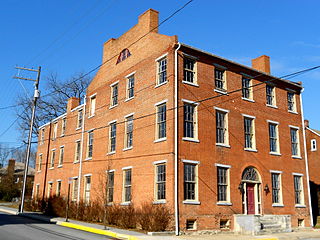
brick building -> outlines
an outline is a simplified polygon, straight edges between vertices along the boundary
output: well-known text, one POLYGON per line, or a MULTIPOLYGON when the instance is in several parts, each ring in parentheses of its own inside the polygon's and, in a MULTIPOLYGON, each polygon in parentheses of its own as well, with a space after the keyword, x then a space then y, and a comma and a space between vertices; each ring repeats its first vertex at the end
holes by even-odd
POLYGON ((309 121, 305 120, 306 138, 306 144, 308 160, 309 171, 310 179, 309 183, 310 185, 310 194, 312 210, 313 220, 315 224, 319 224, 320 222, 318 219, 320 215, 320 178, 319 174, 320 158, 320 154, 319 150, 317 146, 320 141, 320 131, 310 128, 309 123, 309 121))
POLYGON ((300 101, 302 85, 270 75, 269 57, 262 56, 253 60, 251 68, 178 42, 177 36, 167 36, 158 33, 158 11, 148 10, 139 17, 138 24, 118 38, 108 40, 103 47, 103 64, 90 84, 83 104, 76 98, 69 99, 66 113, 40 128, 37 163, 34 192, 34 197, 46 197, 52 194, 65 195, 71 179, 73 200, 94 201, 104 194, 104 176, 108 179, 108 203, 127 205, 132 203, 136 206, 146 201, 156 204, 166 204, 175 215, 176 232, 190 230, 231 229, 237 231, 257 233, 270 229, 288 231, 293 227, 310 226, 310 219, 308 179, 305 162, 303 119, 300 101))

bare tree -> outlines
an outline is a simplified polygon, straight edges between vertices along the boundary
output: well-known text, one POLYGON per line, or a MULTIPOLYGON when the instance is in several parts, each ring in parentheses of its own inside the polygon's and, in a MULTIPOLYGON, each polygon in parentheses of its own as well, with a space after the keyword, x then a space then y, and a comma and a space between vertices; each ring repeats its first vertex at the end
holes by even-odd
POLYGON ((3 144, 0 143, 0 166, 1 168, 6 165, 8 159, 11 153, 11 151, 12 149, 3 144))
MULTIPOLYGON (((64 113, 65 113, 66 109, 67 99, 71 97, 76 97, 82 99, 91 80, 91 78, 81 73, 74 74, 73 76, 65 81, 60 80, 56 73, 52 73, 45 79, 47 83, 45 88, 49 93, 51 93, 39 98, 37 105, 36 115, 33 132, 33 138, 37 138, 37 132, 39 127, 44 124, 64 113)), ((32 99, 25 95, 19 95, 17 98, 17 105, 19 105, 16 111, 16 114, 18 118, 18 128, 20 132, 22 139, 26 138, 30 126, 30 122, 32 107, 32 99)))

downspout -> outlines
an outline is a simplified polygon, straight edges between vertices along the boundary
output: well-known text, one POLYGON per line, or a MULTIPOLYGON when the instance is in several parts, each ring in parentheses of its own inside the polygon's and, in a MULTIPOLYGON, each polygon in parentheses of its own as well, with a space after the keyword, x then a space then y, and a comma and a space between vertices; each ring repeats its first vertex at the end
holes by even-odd
POLYGON ((81 181, 82 175, 82 160, 83 156, 84 142, 84 136, 86 113, 86 94, 84 97, 83 118, 81 129, 81 147, 79 159, 80 160, 79 165, 78 183, 77 203, 79 204, 80 200, 81 181))
POLYGON ((308 197, 310 216, 310 222, 312 227, 313 225, 313 218, 311 201, 310 194, 310 186, 309 173, 309 169, 307 153, 306 143, 306 139, 304 119, 303 109, 302 98, 302 92, 304 91, 304 87, 301 91, 300 98, 301 117, 302 121, 303 137, 303 141, 305 158, 306 171, 307 183, 308 197))
POLYGON ((175 101, 174 105, 175 109, 175 126, 174 133, 175 135, 174 158, 175 156, 174 163, 175 168, 174 173, 174 197, 175 197, 174 201, 175 205, 175 235, 179 236, 179 216, 178 187, 178 50, 180 49, 181 45, 178 41, 178 46, 175 51, 175 86, 174 84, 175 92, 174 90, 175 97, 175 101))

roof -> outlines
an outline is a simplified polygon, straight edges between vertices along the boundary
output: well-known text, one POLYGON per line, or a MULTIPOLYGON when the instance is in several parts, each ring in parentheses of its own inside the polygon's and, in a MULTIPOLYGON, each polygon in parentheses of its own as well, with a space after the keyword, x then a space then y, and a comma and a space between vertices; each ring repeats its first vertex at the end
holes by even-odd
MULTIPOLYGON (((14 175, 23 175, 24 173, 24 163, 20 162, 16 162, 15 165, 15 170, 14 175)), ((0 169, 0 175, 5 175, 7 174, 7 170, 8 166, 6 166, 0 169)), ((28 167, 28 175, 35 175, 35 170, 34 168, 28 167)))
POLYGON ((320 136, 320 131, 315 129, 312 129, 308 127, 306 127, 306 129, 319 136, 320 136))

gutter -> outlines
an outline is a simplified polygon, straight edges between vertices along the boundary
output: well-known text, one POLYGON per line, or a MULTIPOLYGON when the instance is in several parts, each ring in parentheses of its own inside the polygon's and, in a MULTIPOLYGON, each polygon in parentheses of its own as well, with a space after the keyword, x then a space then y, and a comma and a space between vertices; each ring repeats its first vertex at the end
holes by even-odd
POLYGON ((181 45, 178 41, 178 46, 175 50, 175 83, 174 88, 175 99, 174 104, 175 110, 174 114, 175 114, 174 120, 175 118, 175 124, 174 132, 175 136, 174 149, 174 167, 175 165, 174 174, 174 195, 175 221, 175 235, 179 236, 179 212, 178 191, 178 50, 180 49, 181 45))
POLYGON ((81 133, 81 147, 79 159, 79 166, 78 183, 78 187, 77 200, 78 205, 80 201, 80 194, 81 188, 80 190, 81 185, 82 173, 82 160, 83 156, 84 142, 84 136, 86 113, 86 95, 84 96, 83 111, 83 117, 81 133))
POLYGON ((300 98, 301 116, 302 121, 303 137, 304 152, 305 156, 306 173, 307 181, 308 199, 310 215, 310 223, 312 227, 313 225, 313 217, 311 201, 310 190, 310 185, 309 170, 308 159, 307 155, 306 140, 305 128, 304 119, 303 109, 302 98, 302 92, 304 91, 304 87, 301 91, 300 98))

